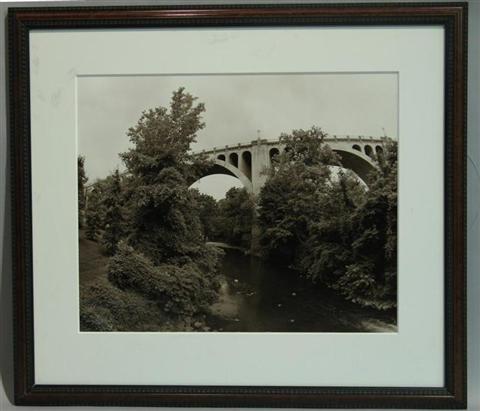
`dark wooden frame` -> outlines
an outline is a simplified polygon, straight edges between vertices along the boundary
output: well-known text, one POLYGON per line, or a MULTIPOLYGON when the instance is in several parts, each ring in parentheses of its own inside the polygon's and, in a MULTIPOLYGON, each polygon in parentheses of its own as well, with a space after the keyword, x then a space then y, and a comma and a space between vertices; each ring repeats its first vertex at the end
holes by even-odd
POLYGON ((465 217, 466 213, 466 80, 467 58, 467 3, 371 4, 203 6, 57 8, 10 8, 9 13, 9 28, 10 140, 12 160, 13 210, 15 361, 15 402, 19 405, 108 405, 131 406, 180 406, 356 408, 465 408, 467 400, 466 387, 466 277, 465 273, 466 245, 465 217), (441 388, 316 387, 190 386, 157 386, 37 385, 34 380, 32 245, 29 78, 29 31, 35 29, 126 28, 165 27, 266 26, 291 26, 400 25, 439 25, 445 28, 445 225, 445 386, 441 388))

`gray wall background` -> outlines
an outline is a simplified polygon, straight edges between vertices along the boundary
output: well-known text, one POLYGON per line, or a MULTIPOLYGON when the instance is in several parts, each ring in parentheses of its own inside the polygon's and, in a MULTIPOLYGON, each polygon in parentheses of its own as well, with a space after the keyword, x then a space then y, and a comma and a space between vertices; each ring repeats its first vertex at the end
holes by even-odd
MULTIPOLYGON (((467 224, 468 246, 468 366, 469 411, 480 411, 480 201, 480 56, 480 0, 469 0, 469 46, 468 125, 468 217, 467 224)), ((57 5, 84 5, 169 4, 208 3, 212 4, 231 3, 278 3, 286 1, 213 1, 146 1, 116 1, 26 2, 0 2, 0 215, 0 391, 0 411, 11 411, 15 408, 11 403, 13 395, 13 380, 12 301, 11 292, 12 282, 10 185, 9 180, 10 162, 8 156, 7 131, 7 106, 5 54, 6 48, 6 29, 5 25, 8 6, 32 6, 39 7, 57 5)), ((57 411, 72 409, 61 407, 45 407, 44 411, 57 411)), ((357 0, 337 0, 327 2, 360 2, 357 0)), ((103 408, 110 411, 115 408, 103 408)), ((303 0, 304 3, 312 1, 303 0)))

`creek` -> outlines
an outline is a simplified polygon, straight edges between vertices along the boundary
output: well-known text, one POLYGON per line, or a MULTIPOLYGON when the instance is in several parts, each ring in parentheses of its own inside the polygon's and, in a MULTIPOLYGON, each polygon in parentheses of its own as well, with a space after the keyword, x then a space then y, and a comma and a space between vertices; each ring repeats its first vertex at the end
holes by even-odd
POLYGON ((234 249, 225 249, 221 270, 223 279, 220 291, 220 300, 211 307, 211 312, 207 318, 207 323, 213 330, 222 331, 263 332, 397 332, 395 310, 385 312, 363 307, 348 301, 331 289, 313 284, 288 267, 278 266, 234 249))

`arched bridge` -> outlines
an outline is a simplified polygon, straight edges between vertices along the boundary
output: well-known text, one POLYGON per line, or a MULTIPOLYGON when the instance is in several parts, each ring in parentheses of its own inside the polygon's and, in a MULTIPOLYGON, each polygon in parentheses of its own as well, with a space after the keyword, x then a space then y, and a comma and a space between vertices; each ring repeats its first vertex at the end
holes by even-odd
MULTIPOLYGON (((204 150, 197 155, 203 154, 214 161, 214 166, 209 169, 202 177, 215 174, 229 175, 238 178, 249 192, 258 194, 265 183, 267 176, 263 171, 271 165, 272 158, 286 147, 278 140, 257 139, 251 142, 234 145, 227 145, 223 147, 215 147, 210 150, 204 150)), ((342 167, 353 170, 364 182, 370 170, 376 166, 373 157, 383 151, 384 139, 360 136, 334 136, 325 138, 325 142, 340 156, 342 167)))

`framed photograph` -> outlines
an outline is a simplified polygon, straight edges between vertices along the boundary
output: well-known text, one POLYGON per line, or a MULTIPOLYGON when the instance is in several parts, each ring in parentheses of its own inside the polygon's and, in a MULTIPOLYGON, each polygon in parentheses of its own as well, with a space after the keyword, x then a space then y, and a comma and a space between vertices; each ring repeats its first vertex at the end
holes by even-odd
POLYGON ((466 3, 382 4, 30 8, 9 9, 10 114, 14 223, 15 379, 17 405, 71 405, 334 408, 466 408, 465 189, 467 9, 466 3))

